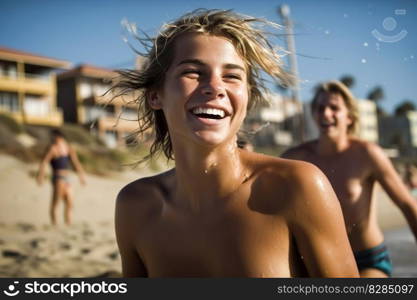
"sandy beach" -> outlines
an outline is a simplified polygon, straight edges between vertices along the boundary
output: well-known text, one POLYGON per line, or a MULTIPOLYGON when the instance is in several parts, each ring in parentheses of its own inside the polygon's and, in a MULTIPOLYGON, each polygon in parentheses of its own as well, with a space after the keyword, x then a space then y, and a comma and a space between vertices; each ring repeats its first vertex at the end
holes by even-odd
MULTIPOLYGON (((106 178, 91 175, 87 175, 87 186, 81 186, 74 173, 72 180, 75 195, 74 214, 74 224, 68 227, 62 224, 62 209, 57 219, 61 225, 54 227, 49 224, 48 208, 52 190, 48 181, 42 186, 37 185, 34 178, 38 165, 34 164, 26 164, 10 156, 0 154, 0 277, 114 277, 121 276, 120 259, 114 235, 114 205, 117 192, 127 183, 146 175, 150 175, 149 171, 128 170, 106 178)), ((394 277, 417 277, 417 246, 411 233, 406 226, 405 220, 396 206, 379 189, 378 193, 379 221, 385 233, 387 245, 391 252, 394 265, 394 277)))
POLYGON ((50 225, 48 212, 52 189, 51 183, 46 182, 41 186, 37 185, 34 177, 38 167, 37 163, 28 165, 10 156, 0 155, 0 277, 74 277, 121 276, 120 260, 114 234, 114 205, 118 191, 126 184, 145 175, 141 172, 129 170, 106 178, 87 174, 87 186, 81 186, 76 175, 72 173, 71 180, 75 196, 74 211, 74 224, 68 227, 63 224, 63 205, 59 205, 58 226, 54 227, 50 225))

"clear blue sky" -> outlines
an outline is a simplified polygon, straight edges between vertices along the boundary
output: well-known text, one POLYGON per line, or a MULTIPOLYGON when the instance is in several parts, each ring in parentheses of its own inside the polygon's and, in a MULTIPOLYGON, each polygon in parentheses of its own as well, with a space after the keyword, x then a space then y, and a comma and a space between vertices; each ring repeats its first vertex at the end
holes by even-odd
MULTIPOLYGON (((301 92, 303 100, 310 100, 312 87, 320 81, 339 78, 344 74, 351 74, 358 80, 352 92, 358 97, 362 99, 373 86, 380 85, 384 88, 386 97, 381 103, 383 108, 389 112, 402 100, 409 99, 417 103, 417 0, 332 1, 328 0, 287 0, 295 25, 296 43, 300 76, 303 81, 301 92), (401 31, 408 32, 405 37, 395 43, 379 42, 372 33, 373 29, 391 38, 400 37, 401 31)), ((211 8, 234 9, 235 11, 280 22, 277 12, 277 7, 284 2, 279 1, 263 0, 250 1, 246 0, 176 1, 148 0, 71 0, 0 0, 0 45, 34 53, 70 61, 74 64, 87 63, 105 67, 116 68, 128 67, 133 64, 134 54, 122 40, 121 19, 126 18, 149 33, 154 33, 164 22, 175 18, 188 11, 198 8, 211 8)))

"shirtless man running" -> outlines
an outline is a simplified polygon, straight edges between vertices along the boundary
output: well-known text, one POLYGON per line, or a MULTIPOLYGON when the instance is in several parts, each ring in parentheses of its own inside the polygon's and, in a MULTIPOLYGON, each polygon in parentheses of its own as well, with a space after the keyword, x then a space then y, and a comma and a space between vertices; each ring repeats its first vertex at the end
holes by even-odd
POLYGON ((236 136, 250 106, 261 97, 259 72, 263 70, 275 78, 284 78, 278 56, 267 42, 261 30, 254 27, 260 20, 221 10, 198 10, 167 25, 156 39, 143 70, 126 72, 115 88, 126 92, 142 90, 139 100, 141 132, 153 127, 156 135, 150 155, 162 150, 167 157, 175 158, 175 168, 164 173, 132 182, 120 191, 116 205, 116 234, 121 256, 124 277, 291 277, 300 276, 323 277, 357 277, 358 273, 347 235, 340 206, 328 181, 321 171, 311 164, 261 155, 237 148, 236 136))
POLYGON ((405 216, 416 238, 417 236, 417 202, 411 197, 402 181, 393 166, 380 147, 375 144, 358 139, 352 136, 356 130, 358 119, 356 104, 352 94, 341 82, 333 81, 323 84, 319 87, 312 102, 312 113, 320 131, 320 135, 318 139, 301 145, 286 152, 283 157, 305 161, 315 164, 326 174, 334 189, 341 205, 351 245, 362 277, 385 277, 390 276, 392 267, 387 250, 383 242, 383 235, 377 223, 376 208, 376 202, 374 198, 374 187, 378 181, 405 216))

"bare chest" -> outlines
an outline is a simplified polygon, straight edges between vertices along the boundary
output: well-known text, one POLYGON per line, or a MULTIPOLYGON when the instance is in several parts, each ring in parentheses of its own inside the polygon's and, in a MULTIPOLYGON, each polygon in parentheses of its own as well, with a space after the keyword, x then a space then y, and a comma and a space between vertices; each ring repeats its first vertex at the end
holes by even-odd
POLYGON ((318 157, 312 157, 311 162, 320 168, 323 173, 327 176, 342 206, 355 203, 361 201, 361 199, 368 199, 372 189, 372 182, 367 164, 349 156, 342 156, 338 157, 328 157, 324 158, 318 157))
POLYGON ((215 277, 288 277, 297 272, 295 264, 290 262, 289 257, 296 256, 291 241, 290 235, 284 221, 279 218, 268 216, 253 212, 239 210, 220 213, 215 216, 200 216, 189 217, 171 212, 167 212, 149 228, 145 232, 138 240, 139 248, 150 277, 176 277, 180 276, 215 277))

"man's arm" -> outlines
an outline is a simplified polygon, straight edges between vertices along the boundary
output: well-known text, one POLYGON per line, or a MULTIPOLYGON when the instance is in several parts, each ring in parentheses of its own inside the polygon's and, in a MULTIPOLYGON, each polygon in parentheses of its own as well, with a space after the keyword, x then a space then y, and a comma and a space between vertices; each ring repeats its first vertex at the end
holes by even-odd
POLYGON ((294 179, 292 196, 294 199, 294 205, 291 210, 289 216, 290 229, 295 238, 300 253, 307 268, 310 277, 359 277, 358 272, 354 256, 348 238, 342 213, 339 202, 328 180, 322 172, 316 167, 310 164, 301 162, 297 162, 296 178, 294 179))
POLYGON ((138 228, 138 220, 141 217, 137 215, 139 212, 135 206, 133 194, 129 185, 120 191, 116 201, 115 228, 116 236, 122 262, 122 271, 124 277, 147 277, 147 272, 143 262, 138 253, 135 244, 135 237, 139 233, 136 231, 138 228))
POLYGON ((412 196, 396 171, 388 157, 385 155, 380 147, 374 144, 368 144, 367 148, 373 168, 372 171, 373 176, 381 185, 393 201, 400 209, 404 215, 413 233, 417 242, 417 201, 412 196))

